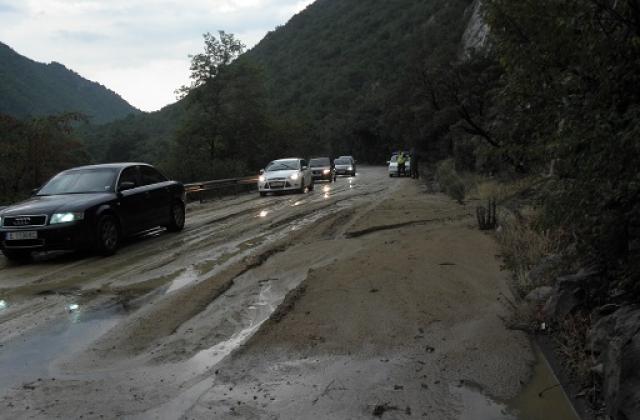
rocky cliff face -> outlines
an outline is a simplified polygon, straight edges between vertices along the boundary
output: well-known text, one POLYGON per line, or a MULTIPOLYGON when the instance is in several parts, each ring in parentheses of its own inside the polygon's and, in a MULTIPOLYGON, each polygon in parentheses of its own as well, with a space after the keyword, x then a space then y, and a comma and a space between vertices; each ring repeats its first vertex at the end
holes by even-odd
POLYGON ((465 59, 469 57, 472 52, 482 50, 488 47, 488 42, 489 28, 483 17, 482 10, 482 0, 475 0, 472 5, 469 6, 467 13, 469 21, 462 38, 461 46, 459 55, 461 59, 465 59))

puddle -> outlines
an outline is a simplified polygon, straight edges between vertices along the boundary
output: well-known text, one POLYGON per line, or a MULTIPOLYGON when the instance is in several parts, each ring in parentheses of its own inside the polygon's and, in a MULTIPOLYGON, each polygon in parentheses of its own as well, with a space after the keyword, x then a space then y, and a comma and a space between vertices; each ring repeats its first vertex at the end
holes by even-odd
POLYGON ((525 420, 581 420, 575 412, 558 380, 539 348, 534 343, 534 349, 537 362, 534 368, 532 379, 525 387, 518 396, 509 402, 510 409, 518 414, 518 419, 525 420))
POLYGON ((96 311, 83 312, 82 307, 76 304, 71 304, 66 318, 55 320, 34 331, 30 332, 29 337, 19 337, 7 342, 1 347, 0 356, 0 396, 11 388, 43 378, 56 377, 57 373, 53 367, 54 362, 84 348, 112 327, 116 325, 118 321, 126 315, 121 306, 113 306, 96 311))
POLYGON ((517 420, 520 418, 513 414, 509 414, 509 410, 507 406, 494 401, 487 397, 479 390, 467 387, 462 387, 454 390, 460 397, 463 405, 462 411, 458 419, 461 420, 474 420, 478 419, 489 420, 517 420))
POLYGON ((165 293, 167 294, 173 292, 186 286, 194 282, 198 279, 198 275, 195 271, 194 266, 189 266, 179 275, 172 281, 165 293))
POLYGON ((459 419, 466 420, 484 419, 489 420, 580 420, 575 412, 563 390, 559 385, 556 377, 538 347, 534 343, 534 350, 537 362, 534 367, 531 380, 517 397, 505 403, 496 401, 487 396, 479 389, 472 387, 455 388, 451 390, 460 396, 462 403, 462 411, 459 419))

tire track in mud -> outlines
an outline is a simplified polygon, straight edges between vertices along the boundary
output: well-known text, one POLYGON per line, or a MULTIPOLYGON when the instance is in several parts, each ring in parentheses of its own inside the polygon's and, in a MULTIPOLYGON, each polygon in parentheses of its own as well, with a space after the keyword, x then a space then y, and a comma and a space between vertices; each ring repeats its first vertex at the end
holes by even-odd
MULTIPOLYGON (((342 213, 352 214, 352 208, 327 214, 305 228, 290 233, 283 238, 268 245, 257 253, 248 255, 213 275, 149 302, 116 327, 104 335, 91 346, 85 368, 90 369, 108 367, 117 362, 134 358, 150 352, 159 341, 176 333, 181 326, 202 312, 220 296, 232 287, 235 279, 263 265, 273 256, 284 252, 304 238, 305 242, 312 241, 318 235, 308 236, 309 232, 338 220, 345 220, 342 213)), ((156 349, 153 353, 157 359, 162 349, 156 349)), ((182 356, 188 357, 189 353, 182 356)))
MULTIPOLYGON (((45 313, 50 312, 51 320, 64 314, 62 303, 68 297, 80 302, 86 312, 97 309, 106 302, 115 303, 125 308, 129 314, 113 329, 94 342, 90 351, 93 361, 86 363, 87 368, 100 359, 104 368, 109 368, 109 361, 125 361, 146 354, 160 339, 174 335, 184 323, 199 314, 234 284, 234 279, 262 265, 274 255, 303 240, 327 239, 362 206, 359 200, 385 189, 375 186, 373 191, 367 185, 359 191, 344 186, 340 189, 332 188, 333 195, 310 194, 300 198, 289 196, 266 201, 259 198, 244 200, 239 206, 244 208, 213 219, 235 222, 230 231, 227 224, 208 221, 207 208, 201 208, 194 212, 195 226, 178 235, 157 235, 150 239, 144 238, 114 257, 107 259, 93 257, 67 263, 65 258, 41 265, 38 270, 46 270, 53 266, 57 270, 41 273, 34 282, 0 290, 0 298, 9 294, 24 301, 23 315, 36 303, 36 297, 30 305, 25 299, 45 293, 60 297, 58 302, 41 310, 45 313), (199 273, 193 281, 179 290, 167 294, 168 287, 185 271, 185 267, 192 267, 199 273), (265 208, 280 209, 286 214, 275 225, 258 217, 258 211, 265 208), (205 237, 200 247, 193 248, 193 235, 205 237), (244 236, 235 245, 227 246, 231 236, 244 236), (249 254, 257 246, 261 249, 254 254, 249 254), (219 237, 212 232, 223 232, 219 237), (215 258, 209 258, 213 251, 215 258), (178 245, 171 243, 177 239, 178 245)), ((10 317, 18 322, 21 315, 16 314, 10 317)))
POLYGON ((422 226, 430 224, 437 224, 452 223, 470 218, 470 214, 464 214, 454 217, 448 217, 428 219, 416 220, 405 222, 379 225, 359 230, 345 232, 344 236, 347 238, 357 238, 382 231, 398 229, 411 226, 422 226))

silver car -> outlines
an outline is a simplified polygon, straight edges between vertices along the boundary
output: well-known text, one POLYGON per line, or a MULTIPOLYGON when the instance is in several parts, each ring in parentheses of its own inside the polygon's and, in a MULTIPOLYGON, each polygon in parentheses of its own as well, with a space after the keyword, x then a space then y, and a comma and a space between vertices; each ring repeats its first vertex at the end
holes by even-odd
POLYGON ((306 188, 313 190, 314 186, 312 174, 305 159, 297 158, 289 158, 287 159, 281 159, 270 162, 265 169, 261 170, 258 182, 258 189, 261 196, 265 196, 268 192, 293 191, 304 193, 306 188))
POLYGON ((336 175, 345 175, 356 176, 356 166, 355 161, 351 158, 337 158, 334 162, 335 171, 336 175))

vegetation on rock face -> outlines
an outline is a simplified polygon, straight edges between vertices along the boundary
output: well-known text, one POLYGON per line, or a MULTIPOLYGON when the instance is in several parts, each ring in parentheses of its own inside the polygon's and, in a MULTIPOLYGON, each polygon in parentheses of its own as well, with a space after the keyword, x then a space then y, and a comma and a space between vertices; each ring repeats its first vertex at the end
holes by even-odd
POLYGON ((503 72, 493 96, 494 103, 502 116, 493 120, 495 137, 501 142, 503 151, 522 160, 528 171, 544 171, 555 161, 554 175, 544 196, 547 224, 567 230, 569 239, 578 243, 580 256, 609 269, 622 270, 622 282, 615 284, 629 291, 638 292, 637 270, 632 256, 640 239, 637 227, 640 220, 640 180, 637 168, 640 158, 638 136, 640 132, 640 23, 636 1, 564 0, 524 1, 488 0, 486 4, 487 19, 492 29, 494 52, 503 72))
POLYGON ((36 117, 72 112, 83 113, 94 123, 104 123, 125 117, 140 112, 115 93, 96 83, 88 81, 60 64, 55 62, 48 64, 38 63, 20 55, 4 44, 0 43, 0 114, 10 115, 17 118, 36 117))

